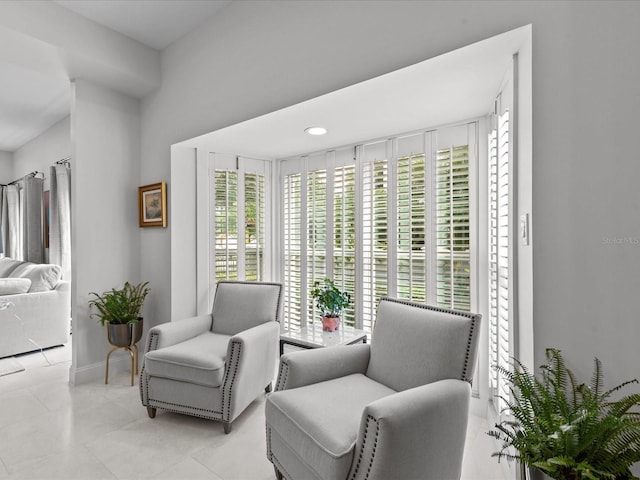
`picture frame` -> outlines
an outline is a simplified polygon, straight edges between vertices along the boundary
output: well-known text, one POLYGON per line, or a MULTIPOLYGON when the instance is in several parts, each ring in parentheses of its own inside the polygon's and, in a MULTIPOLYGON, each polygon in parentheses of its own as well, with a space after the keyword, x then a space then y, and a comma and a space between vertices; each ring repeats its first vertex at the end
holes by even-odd
POLYGON ((139 221, 139 227, 167 227, 166 183, 163 181, 156 183, 138 187, 139 221))

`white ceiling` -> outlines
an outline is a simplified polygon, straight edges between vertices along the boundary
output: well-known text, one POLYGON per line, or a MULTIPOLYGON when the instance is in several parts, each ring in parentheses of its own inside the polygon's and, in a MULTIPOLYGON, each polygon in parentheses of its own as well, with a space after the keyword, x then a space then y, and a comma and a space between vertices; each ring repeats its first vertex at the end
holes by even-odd
MULTIPOLYGON (((41 134, 57 122, 70 114, 70 81, 63 75, 49 75, 28 66, 23 58, 18 62, 14 61, 16 53, 9 42, 0 42, 0 118, 0 151, 14 152, 26 143, 41 134)), ((57 4, 82 16, 157 50, 161 50, 195 28, 210 16, 216 14, 233 0, 55 0, 57 4)))
POLYGON ((53 0, 58 4, 91 20, 138 41, 157 50, 161 50, 194 29, 210 16, 214 14, 229 4, 232 0, 78 0, 53 0))
MULTIPOLYGON (((260 157, 277 158, 342 146, 395 133, 402 133, 486 114, 489 110, 512 54, 523 43, 523 29, 518 29, 418 64, 249 121, 223 129, 190 142, 214 151, 260 157), (303 133, 304 128, 319 124, 327 127, 330 133, 323 137, 311 137, 303 133)), ((210 15, 214 15, 233 0, 55 0, 59 5, 154 48, 162 48, 194 29, 210 15)), ((70 113, 70 91, 68 79, 56 78, 4 62, 11 50, 0 45, 0 150, 12 152, 70 113)))
POLYGON ((178 145, 201 148, 211 152, 240 155, 256 158, 281 158, 336 148, 427 128, 433 128, 486 115, 492 110, 493 102, 507 71, 514 53, 518 51, 530 35, 530 27, 523 27, 425 61, 251 120, 246 121, 181 143, 178 145), (311 126, 324 126, 329 132, 321 137, 308 136, 303 130, 311 126))

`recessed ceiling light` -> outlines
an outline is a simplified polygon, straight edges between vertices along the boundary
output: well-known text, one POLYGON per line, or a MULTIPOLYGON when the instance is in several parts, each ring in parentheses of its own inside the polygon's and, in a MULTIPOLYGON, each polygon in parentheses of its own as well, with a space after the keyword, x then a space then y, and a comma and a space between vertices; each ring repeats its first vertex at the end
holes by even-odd
POLYGON ((315 127, 309 127, 305 129, 306 134, 317 136, 324 135, 327 133, 327 129, 323 127, 313 126, 315 127))

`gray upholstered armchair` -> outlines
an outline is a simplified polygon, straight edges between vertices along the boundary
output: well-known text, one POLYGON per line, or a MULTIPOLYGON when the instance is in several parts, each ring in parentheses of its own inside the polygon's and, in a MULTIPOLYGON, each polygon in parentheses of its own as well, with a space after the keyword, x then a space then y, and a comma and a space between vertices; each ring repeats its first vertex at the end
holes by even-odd
POLYGON ((149 330, 146 342, 144 360, 140 381, 141 400, 151 418, 155 418, 156 408, 222 421, 226 434, 231 431, 231 422, 264 391, 270 392, 277 362, 280 328, 278 320, 282 285, 273 283, 223 281, 218 283, 214 299, 212 313, 156 326, 149 330))
POLYGON ((275 392, 269 395, 266 402, 267 457, 275 465, 276 477, 290 480, 345 479, 387 480, 392 479, 460 479, 471 390, 470 386, 476 355, 480 315, 432 307, 422 304, 386 298, 380 301, 371 344, 292 352, 282 356, 275 392))

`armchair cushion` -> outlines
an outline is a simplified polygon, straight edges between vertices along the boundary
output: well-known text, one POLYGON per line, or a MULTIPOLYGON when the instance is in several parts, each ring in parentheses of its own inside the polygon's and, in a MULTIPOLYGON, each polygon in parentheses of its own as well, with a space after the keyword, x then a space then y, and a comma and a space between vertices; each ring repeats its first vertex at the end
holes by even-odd
POLYGON ((352 463, 355 443, 359 432, 361 415, 366 405, 379 399, 394 394, 393 390, 360 374, 354 374, 339 378, 280 392, 275 392, 266 399, 266 416, 269 420, 268 427, 280 438, 287 439, 287 444, 299 458, 304 458, 307 465, 319 478, 346 478, 352 463))
POLYGON ((231 336, 206 332, 197 336, 171 346, 157 350, 147 352, 145 356, 145 368, 149 375, 197 384, 210 387, 219 387, 223 382, 228 344, 231 336))
POLYGON ((478 334, 476 325, 479 315, 431 307, 401 300, 384 298, 380 301, 371 344, 371 357, 367 372, 367 376, 396 390, 404 390, 436 381, 451 378, 470 381, 472 375, 478 334))
POLYGON ((232 335, 269 321, 277 321, 278 309, 280 302, 281 285, 255 282, 228 282, 222 281, 217 284, 212 312, 213 322, 212 331, 223 334, 232 335))

